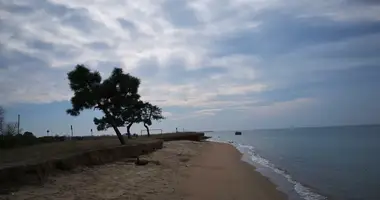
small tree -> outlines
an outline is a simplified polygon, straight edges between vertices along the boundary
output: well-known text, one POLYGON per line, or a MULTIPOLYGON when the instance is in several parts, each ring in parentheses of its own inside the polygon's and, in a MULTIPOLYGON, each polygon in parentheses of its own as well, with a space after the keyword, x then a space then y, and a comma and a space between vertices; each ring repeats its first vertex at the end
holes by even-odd
MULTIPOLYGON (((135 107, 131 105, 126 108, 120 108, 120 111, 116 111, 114 112, 115 116, 115 121, 118 127, 126 126, 127 130, 127 134, 128 138, 131 138, 130 128, 134 123, 138 123, 140 121, 139 118, 140 118, 135 107)), ((97 130, 104 130, 110 127, 108 120, 105 116, 101 118, 94 118, 94 122, 97 126, 97 130)))
POLYGON ((142 108, 141 111, 141 121, 146 129, 147 131, 148 137, 150 137, 150 133, 149 128, 152 124, 152 120, 158 120, 165 119, 163 115, 162 114, 162 109, 155 105, 149 104, 151 103, 145 102, 147 103, 144 103, 142 108))
POLYGON ((26 131, 22 136, 22 141, 23 145, 31 145, 36 144, 38 143, 38 139, 36 138, 32 132, 26 131))
POLYGON ((144 102, 140 101, 137 101, 137 102, 130 106, 129 108, 122 110, 122 116, 126 124, 128 137, 131 137, 130 129, 133 124, 142 122, 142 109, 143 109, 145 105, 144 102))
POLYGON ((114 68, 110 77, 102 82, 102 79, 98 71, 92 72, 83 65, 77 65, 74 70, 68 73, 68 77, 70 84, 70 89, 74 92, 74 96, 71 98, 72 108, 67 110, 67 113, 73 116, 77 116, 85 109, 96 109, 101 110, 104 114, 104 116, 100 118, 94 118, 94 122, 97 126, 97 130, 103 130, 112 127, 116 133, 122 145, 125 144, 124 139, 118 128, 119 127, 125 124, 121 111, 126 109, 140 98, 138 94, 138 88, 140 84, 140 80, 139 79, 128 74, 124 74, 122 68, 114 68))
POLYGON ((17 123, 13 122, 9 122, 5 124, 4 133, 2 134, 9 136, 16 136, 18 134, 17 127, 17 123))

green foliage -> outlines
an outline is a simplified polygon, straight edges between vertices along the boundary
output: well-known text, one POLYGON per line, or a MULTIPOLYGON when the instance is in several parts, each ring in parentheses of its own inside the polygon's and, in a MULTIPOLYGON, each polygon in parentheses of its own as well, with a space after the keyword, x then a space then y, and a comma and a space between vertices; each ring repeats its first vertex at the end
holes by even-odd
POLYGON ((143 108, 142 113, 142 122, 145 124, 150 125, 148 126, 152 125, 152 120, 160 120, 165 119, 163 115, 162 114, 162 109, 159 107, 155 105, 153 105, 147 102, 143 108))
MULTIPOLYGON (((64 141, 70 139, 68 138, 63 136, 48 136, 38 137, 38 138, 31 132, 26 131, 22 134, 11 134, 1 135, 0 138, 0 149, 7 149, 20 147, 39 144, 46 143, 59 142, 64 141)), ((74 138, 70 138, 72 140, 82 140, 85 138, 83 137, 72 137, 74 138)))
POLYGON ((15 133, 15 134, 10 131, 8 134, 3 134, 5 135, 0 136, 0 149, 14 148, 17 147, 32 145, 39 143, 38 139, 30 132, 26 132, 23 134, 19 134, 15 133))
POLYGON ((25 131, 27 132, 24 132, 23 136, 26 137, 34 137, 33 133, 31 132, 25 131))
POLYGON ((108 78, 103 81, 99 73, 91 71, 83 65, 77 65, 74 70, 68 73, 68 78, 70 83, 70 87, 75 95, 71 98, 72 108, 67 110, 67 113, 73 116, 78 116, 80 112, 86 109, 96 109, 101 110, 104 114, 104 116, 100 118, 94 118, 94 122, 98 130, 104 130, 111 127, 114 129, 121 143, 124 144, 124 140, 118 128, 131 123, 126 120, 133 119, 131 117, 134 113, 134 107, 139 100, 140 96, 138 90, 140 83, 139 79, 129 74, 125 74, 121 68, 114 68, 109 78, 108 78))
POLYGON ((87 68, 83 65, 77 65, 75 69, 68 73, 68 78, 70 83, 70 87, 74 93, 74 96, 71 98, 72 108, 67 110, 67 113, 73 116, 77 116, 85 109, 89 109, 93 108, 97 105, 100 100, 99 92, 101 83, 101 77, 99 72, 92 72, 87 68))

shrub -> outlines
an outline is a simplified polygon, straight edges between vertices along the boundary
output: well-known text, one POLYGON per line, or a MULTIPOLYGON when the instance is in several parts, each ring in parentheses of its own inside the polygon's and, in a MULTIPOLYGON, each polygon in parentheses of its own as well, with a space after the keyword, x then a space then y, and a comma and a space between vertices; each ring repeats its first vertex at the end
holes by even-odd
POLYGON ((3 149, 13 148, 23 146, 33 145, 38 143, 38 141, 34 134, 30 132, 26 132, 23 134, 4 134, 0 136, 0 148, 3 149))

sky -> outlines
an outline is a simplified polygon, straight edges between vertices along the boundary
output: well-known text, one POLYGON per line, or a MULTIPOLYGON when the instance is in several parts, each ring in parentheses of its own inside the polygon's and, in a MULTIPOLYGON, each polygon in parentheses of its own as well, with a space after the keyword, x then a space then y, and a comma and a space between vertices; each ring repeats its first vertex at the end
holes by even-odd
MULTIPOLYGON (((40 136, 50 129, 50 134, 68 134, 73 124, 75 135, 88 135, 93 128, 95 134, 114 134, 112 129, 98 133, 92 119, 103 114, 98 111, 89 110, 76 117, 69 116, 65 112, 71 105, 69 100, 73 94, 69 89, 67 73, 78 64, 83 64, 107 77, 114 67, 121 67, 127 72, 141 79, 140 92, 142 99, 162 107, 165 120, 153 124, 151 128, 172 131, 177 127, 181 130, 245 130, 249 129, 366 124, 380 123, 380 1, 374 0, 207 0, 48 0, 0 0, 0 103, 6 110, 6 121, 17 121, 17 114, 21 115, 21 128, 40 136)), ((133 132, 139 133, 143 126, 133 125, 133 132)))

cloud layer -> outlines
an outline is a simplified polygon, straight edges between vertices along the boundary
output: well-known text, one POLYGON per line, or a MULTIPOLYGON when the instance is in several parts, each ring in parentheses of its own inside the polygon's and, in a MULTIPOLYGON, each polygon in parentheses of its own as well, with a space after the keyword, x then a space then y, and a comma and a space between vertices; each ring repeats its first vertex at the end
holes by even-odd
MULTIPOLYGON (((165 114, 176 120, 185 117, 179 110, 188 108, 186 116, 211 116, 224 111, 240 111, 262 113, 268 115, 287 112, 305 106, 315 106, 317 102, 332 106, 335 102, 334 95, 350 97, 349 93, 363 94, 363 88, 378 86, 380 56, 375 53, 380 51, 380 5, 374 1, 346 0, 313 1, 299 0, 282 1, 276 0, 197 0, 193 1, 161 0, 150 1, 100 0, 20 0, 12 1, 0 0, 0 104, 35 103, 45 103, 68 100, 70 95, 65 73, 79 63, 83 63, 105 75, 114 67, 121 67, 142 79, 141 93, 144 98, 169 109, 165 114)), ((378 99, 378 95, 373 95, 369 98, 378 99)))

